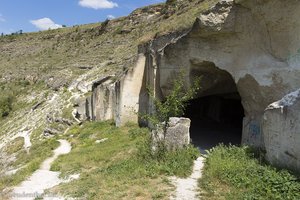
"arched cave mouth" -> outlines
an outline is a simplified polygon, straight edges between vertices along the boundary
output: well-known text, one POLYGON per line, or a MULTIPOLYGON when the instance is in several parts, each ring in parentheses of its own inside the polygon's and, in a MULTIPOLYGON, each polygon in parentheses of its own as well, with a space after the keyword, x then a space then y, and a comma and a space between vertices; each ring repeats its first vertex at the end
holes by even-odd
POLYGON ((191 134, 192 143, 199 148, 202 153, 221 143, 226 145, 230 144, 237 145, 241 145, 243 124, 244 112, 237 86, 231 74, 227 71, 219 68, 213 62, 193 59, 190 66, 190 72, 189 76, 191 81, 195 80, 196 77, 201 77, 200 90, 197 95, 197 97, 189 102, 185 112, 185 117, 191 118, 190 136, 191 134))
POLYGON ((185 112, 185 117, 190 118, 191 120, 190 134, 193 144, 198 147, 201 153, 206 153, 206 151, 219 144, 222 143, 226 145, 230 144, 237 145, 241 145, 242 133, 242 127, 244 114, 244 110, 241 101, 240 95, 236 92, 237 93, 232 93, 212 95, 198 98, 194 99, 189 102, 185 112))

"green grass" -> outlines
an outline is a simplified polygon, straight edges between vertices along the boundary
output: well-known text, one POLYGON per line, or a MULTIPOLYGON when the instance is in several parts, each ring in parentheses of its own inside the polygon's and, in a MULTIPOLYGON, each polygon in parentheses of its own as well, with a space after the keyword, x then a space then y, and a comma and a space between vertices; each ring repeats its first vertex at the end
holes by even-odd
POLYGON ((33 145, 28 153, 24 150, 20 151, 17 155, 16 158, 16 162, 12 163, 16 167, 22 167, 17 173, 11 176, 7 176, 1 177, 0 182, 0 191, 1 191, 6 188, 17 185, 23 181, 35 171, 39 168, 41 164, 46 158, 50 157, 53 153, 52 151, 57 147, 58 147, 59 143, 54 139, 48 139, 43 141, 39 141, 34 144, 33 145))
POLYGON ((70 174, 80 173, 80 179, 58 186, 49 192, 63 193, 65 195, 87 199, 168 199, 169 192, 172 188, 166 176, 172 175, 185 176, 190 174, 192 167, 193 161, 197 156, 197 151, 192 147, 182 150, 173 152, 165 153, 162 159, 159 161, 148 154, 148 146, 144 145, 148 143, 148 129, 140 128, 134 125, 130 125, 120 128, 116 128, 112 123, 107 122, 87 123, 82 127, 74 126, 66 135, 69 140, 72 144, 72 150, 70 154, 59 157, 54 163, 50 169, 60 171, 64 177, 70 174), (97 144, 95 141, 104 138, 109 138, 105 142, 97 144), (145 154, 150 156, 145 159, 145 154))
POLYGON ((255 156, 255 155, 251 149, 247 147, 239 147, 231 146, 227 147, 221 145, 211 150, 206 161, 203 173, 203 177, 200 181, 200 187, 203 194, 203 199, 216 200, 222 199, 235 200, 289 200, 300 200, 300 181, 293 175, 285 170, 279 170, 260 162, 255 156))

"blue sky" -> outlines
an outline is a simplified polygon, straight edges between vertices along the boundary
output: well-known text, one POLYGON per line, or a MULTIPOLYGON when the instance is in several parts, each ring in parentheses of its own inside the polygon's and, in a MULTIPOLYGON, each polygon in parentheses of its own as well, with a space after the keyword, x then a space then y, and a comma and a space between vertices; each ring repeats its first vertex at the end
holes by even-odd
POLYGON ((51 28, 57 28, 63 25, 71 26, 79 24, 84 24, 103 21, 108 17, 118 17, 127 15, 136 8, 165 1, 166 0, 0 0, 0 33, 9 33, 21 30, 25 32, 30 32, 48 29, 51 28))

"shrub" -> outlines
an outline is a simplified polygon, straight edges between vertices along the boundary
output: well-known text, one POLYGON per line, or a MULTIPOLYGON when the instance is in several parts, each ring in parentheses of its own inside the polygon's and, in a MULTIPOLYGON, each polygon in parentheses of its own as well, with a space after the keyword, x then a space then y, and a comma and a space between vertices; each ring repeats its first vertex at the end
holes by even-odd
POLYGON ((2 97, 0 97, 0 118, 2 118, 8 116, 9 114, 12 110, 13 97, 10 95, 5 95, 2 97))
POLYGON ((142 114, 142 118, 148 120, 155 127, 163 125, 162 129, 165 135, 169 124, 161 122, 168 122, 170 117, 177 117, 182 116, 189 100, 193 99, 197 93, 200 88, 200 77, 196 79, 190 88, 188 89, 185 88, 185 81, 184 77, 185 73, 184 72, 180 72, 177 77, 172 84, 173 86, 169 95, 167 95, 163 101, 155 97, 153 93, 151 88, 148 89, 149 97, 153 100, 155 108, 155 112, 151 113, 152 114, 146 115, 142 114))

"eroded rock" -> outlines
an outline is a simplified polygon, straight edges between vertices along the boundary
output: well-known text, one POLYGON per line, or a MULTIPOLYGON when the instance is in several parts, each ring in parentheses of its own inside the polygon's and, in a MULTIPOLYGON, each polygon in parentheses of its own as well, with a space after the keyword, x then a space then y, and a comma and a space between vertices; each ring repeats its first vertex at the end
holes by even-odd
MULTIPOLYGON (((139 47, 138 58, 133 68, 124 71, 124 75, 110 90, 107 86, 101 85, 93 88, 93 97, 88 101, 90 108, 85 111, 94 120, 115 119, 117 125, 123 125, 127 122, 141 122, 136 113, 152 113, 154 109, 153 103, 147 92, 147 87, 152 87, 155 98, 163 100, 170 92, 173 82, 181 71, 185 71, 185 88, 189 88, 197 77, 202 76, 201 90, 195 98, 200 98, 211 95, 229 94, 233 92, 239 95, 244 111, 242 143, 261 148, 266 149, 268 153, 268 159, 286 165, 299 169, 299 155, 295 152, 300 150, 295 146, 300 146, 298 135, 300 128, 296 125, 290 126, 298 121, 300 110, 298 99, 291 105, 285 105, 283 115, 280 108, 270 109, 269 105, 293 91, 297 90, 300 85, 300 20, 300 2, 292 0, 282 1, 258 0, 222 0, 209 10, 199 15, 191 28, 161 36, 157 36, 151 41, 139 47), (272 139, 276 134, 281 139, 272 139)), ((174 125, 175 136, 177 129, 184 132, 187 128, 182 125, 174 125)), ((169 139, 182 145, 174 136, 169 139)), ((141 10, 132 15, 144 15, 141 10)), ((184 138, 184 145, 188 140, 184 138)))
POLYGON ((269 105, 265 111, 263 119, 263 128, 264 138, 266 150, 267 159, 273 164, 282 167, 287 167, 295 170, 300 171, 300 144, 299 146, 300 137, 300 89, 287 95, 280 100, 269 105))
POLYGON ((190 144, 190 131, 189 133, 190 128, 191 120, 187 118, 183 118, 171 117, 169 121, 169 125, 167 129, 165 135, 162 128, 158 128, 158 129, 152 131, 152 136, 154 143, 154 150, 156 145, 159 142, 164 142, 168 150, 171 150, 180 149, 190 144))

